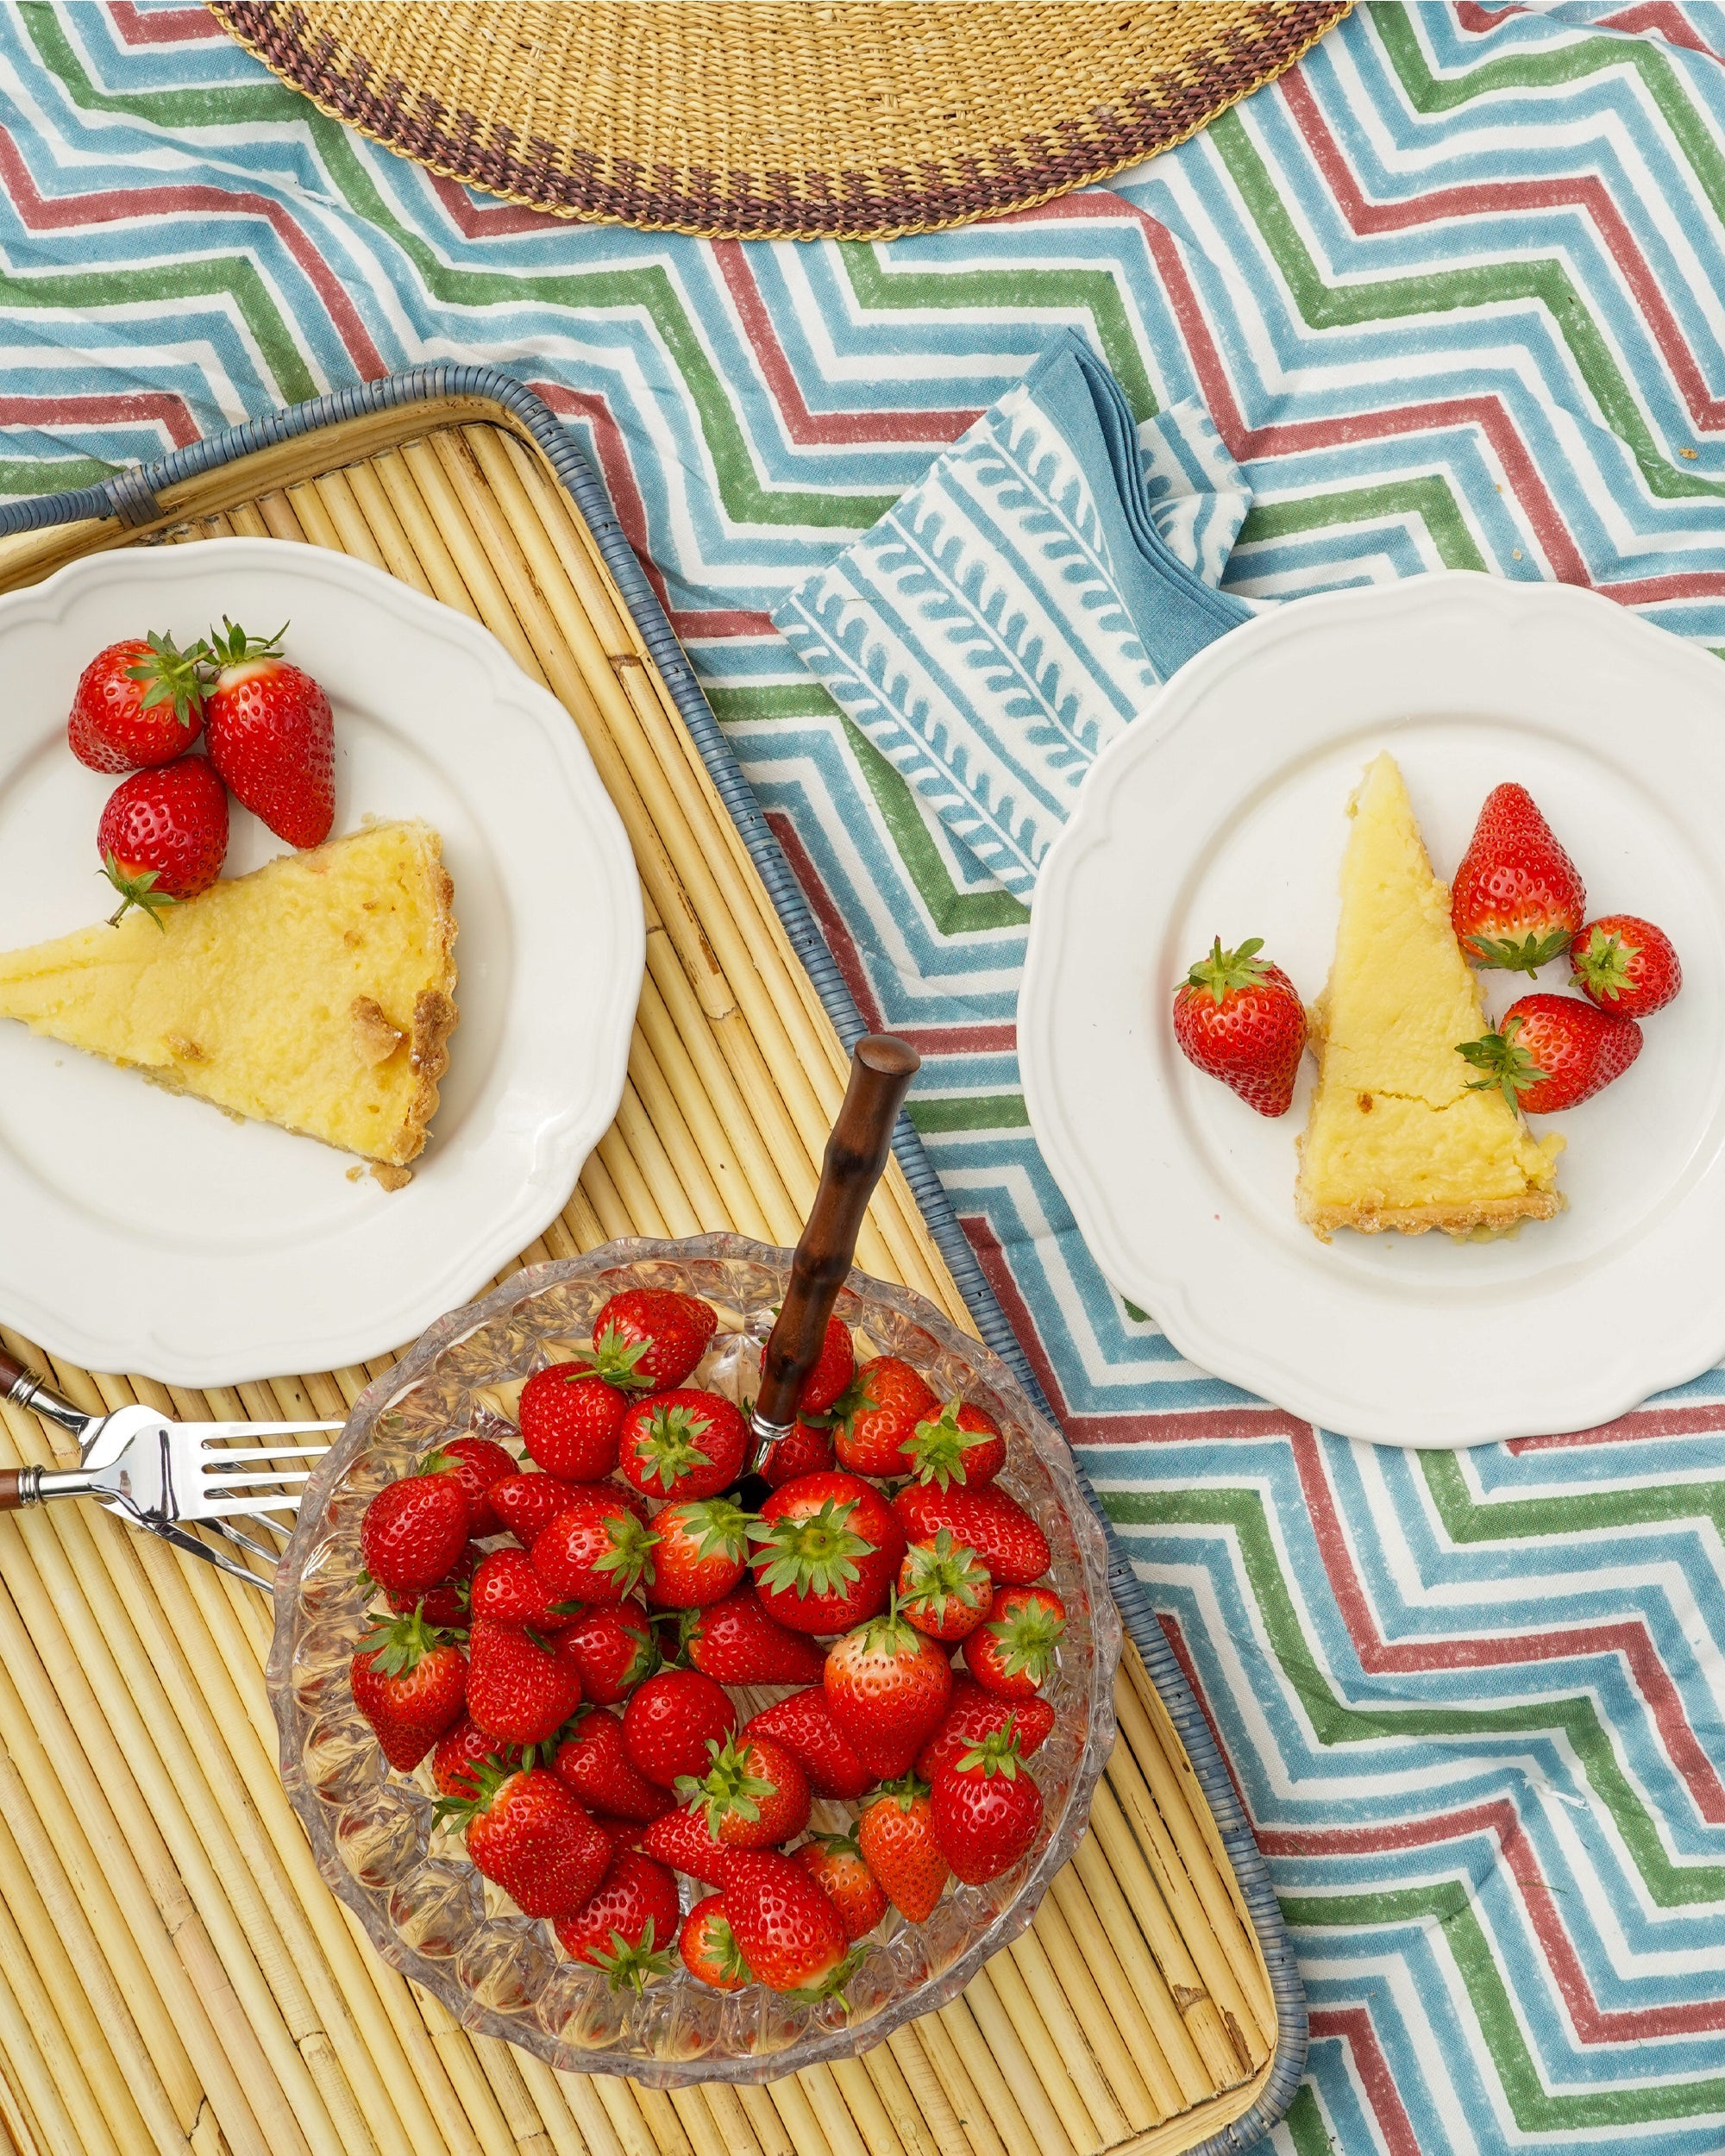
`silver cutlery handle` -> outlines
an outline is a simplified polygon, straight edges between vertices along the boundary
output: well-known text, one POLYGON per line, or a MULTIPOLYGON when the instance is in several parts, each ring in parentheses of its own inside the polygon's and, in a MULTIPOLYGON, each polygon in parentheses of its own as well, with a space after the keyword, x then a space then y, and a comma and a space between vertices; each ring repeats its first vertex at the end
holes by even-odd
MULTIPOLYGON (((0 1347, 0 1401, 27 1408, 57 1424, 82 1441, 93 1423, 102 1419, 85 1413, 52 1390, 40 1374, 30 1371, 0 1347)), ((0 1504, 0 1509, 12 1508, 12 1505, 0 1504)))

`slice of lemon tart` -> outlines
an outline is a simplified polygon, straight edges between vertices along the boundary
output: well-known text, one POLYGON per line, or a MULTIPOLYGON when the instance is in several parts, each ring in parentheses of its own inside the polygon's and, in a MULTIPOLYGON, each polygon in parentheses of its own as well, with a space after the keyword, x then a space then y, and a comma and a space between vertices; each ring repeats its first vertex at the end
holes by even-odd
POLYGON ((1341 906, 1334 962, 1327 987, 1308 1015, 1320 1074, 1301 1150, 1296 1201, 1301 1219, 1325 1240, 1339 1226, 1364 1232, 1503 1232, 1522 1219, 1551 1218, 1563 1205, 1555 1186, 1559 1134, 1535 1141, 1500 1090, 1471 1090, 1474 1072, 1456 1049, 1488 1031, 1477 984, 1451 928, 1449 891, 1433 874, 1399 768, 1383 753, 1369 768, 1348 808, 1352 823, 1341 870, 1341 906))
POLYGON ((380 822, 312 849, 285 856, 163 910, 158 924, 141 912, 0 956, 0 1015, 242 1117, 278 1125, 380 1163, 386 1182, 424 1147, 455 1022, 453 893, 436 832, 421 822, 380 822))

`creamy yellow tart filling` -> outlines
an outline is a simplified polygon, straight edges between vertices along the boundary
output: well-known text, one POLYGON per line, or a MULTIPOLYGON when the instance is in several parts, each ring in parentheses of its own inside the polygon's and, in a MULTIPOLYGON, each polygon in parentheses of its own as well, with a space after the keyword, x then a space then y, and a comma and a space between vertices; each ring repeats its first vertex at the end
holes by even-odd
POLYGON ((282 859, 163 910, 159 926, 140 912, 0 957, 0 1015, 240 1116, 277 1125, 398 1169, 423 1149, 455 1020, 453 894, 436 832, 421 822, 387 822, 282 859))
POLYGON ((1556 1158, 1565 1141, 1555 1132, 1536 1141, 1500 1090, 1471 1090, 1474 1072, 1456 1049, 1488 1031, 1478 987, 1451 928, 1449 891, 1433 874, 1399 767, 1383 753, 1369 768, 1348 808, 1352 823, 1342 867, 1340 917, 1330 982, 1308 1016, 1320 1074, 1300 1151, 1296 1200, 1300 1218, 1326 1240, 1337 1227, 1421 1232, 1434 1227, 1458 1236, 1553 1216, 1563 1204, 1556 1188, 1556 1158))

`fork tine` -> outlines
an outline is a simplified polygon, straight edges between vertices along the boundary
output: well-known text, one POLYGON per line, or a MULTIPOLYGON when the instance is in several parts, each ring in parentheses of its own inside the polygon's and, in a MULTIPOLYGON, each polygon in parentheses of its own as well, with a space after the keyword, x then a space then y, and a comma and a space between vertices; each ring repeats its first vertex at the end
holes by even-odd
MULTIPOLYGON (((264 1559, 273 1565, 278 1562, 280 1552, 271 1549, 235 1525, 232 1519, 214 1515, 203 1523, 228 1540, 264 1559)), ((239 1515, 248 1519, 252 1515, 239 1515)))
POLYGON ((238 1421, 235 1422, 178 1425, 176 1429, 201 1447, 207 1448, 229 1438, 339 1432, 346 1426, 340 1422, 238 1421))
POLYGON ((208 1453, 198 1462, 198 1472, 206 1476, 224 1474, 235 1467, 280 1459, 291 1462, 311 1462, 321 1458, 331 1449, 327 1446, 285 1446, 278 1448, 260 1447, 208 1453))
POLYGON ((294 1491, 292 1501, 298 1503, 298 1492, 309 1479, 309 1475, 262 1473, 211 1483, 206 1482, 202 1490, 195 1495, 194 1501, 215 1501, 237 1496, 244 1501, 243 1506, 233 1509, 250 1509, 275 1501, 267 1493, 276 1486, 294 1491))

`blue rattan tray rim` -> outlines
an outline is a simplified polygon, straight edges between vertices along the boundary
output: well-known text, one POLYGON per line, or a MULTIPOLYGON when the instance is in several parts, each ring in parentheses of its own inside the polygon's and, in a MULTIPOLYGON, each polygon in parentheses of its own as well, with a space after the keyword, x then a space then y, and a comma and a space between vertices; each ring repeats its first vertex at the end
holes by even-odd
MULTIPOLYGON (((531 436, 586 523, 837 1031, 847 1049, 866 1027, 775 835, 580 444, 543 399, 514 377, 491 366, 450 362, 420 366, 254 418, 91 486, 16 502, 0 509, 0 538, 86 519, 114 517, 133 529, 161 517, 158 492, 262 450, 333 425, 424 402, 467 397, 503 408, 531 436)), ((1078 1462, 1079 1480, 1107 1539, 1110 1582, 1125 1624, 1179 1734, 1215 1821, 1267 1965, 1278 2029, 1270 2071, 1252 2105, 1189 2156, 1245 2156, 1288 2111, 1303 2071, 1309 2032, 1303 1984, 1267 1870, 1212 1733, 1098 1495, 1078 1462)), ((986 1343, 1009 1365, 1035 1403, 1058 1426, 1060 1422, 992 1289, 913 1125, 901 1115, 893 1146, 929 1229, 986 1343)))

